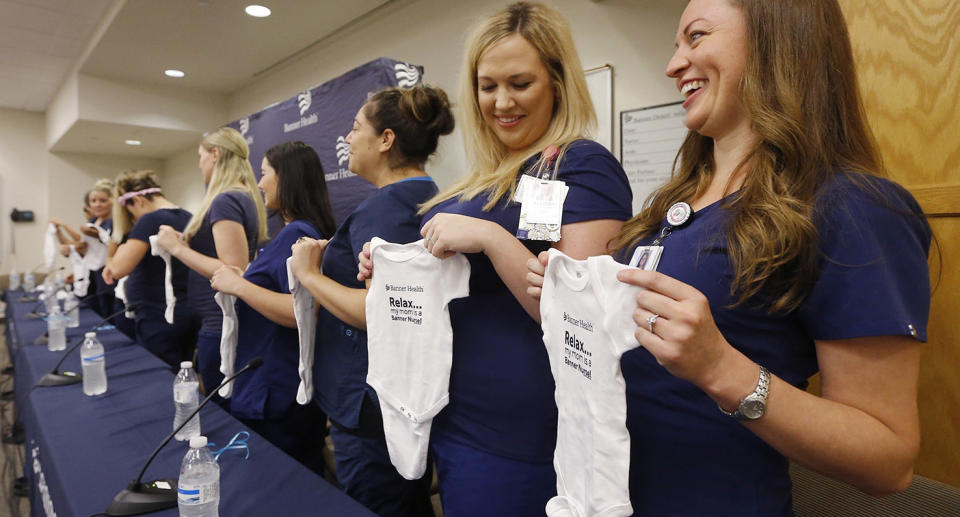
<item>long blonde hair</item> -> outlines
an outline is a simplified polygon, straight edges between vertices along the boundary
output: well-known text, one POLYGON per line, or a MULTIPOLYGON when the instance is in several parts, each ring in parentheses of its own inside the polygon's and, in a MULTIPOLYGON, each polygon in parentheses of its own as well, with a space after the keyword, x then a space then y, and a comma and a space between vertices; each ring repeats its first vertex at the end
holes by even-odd
POLYGON ((220 194, 235 187, 238 183, 242 185, 242 190, 248 193, 256 205, 258 227, 257 234, 257 243, 267 239, 266 210, 252 168, 249 162, 249 149, 242 135, 232 128, 223 127, 205 135, 200 145, 210 153, 216 148, 219 153, 206 192, 199 209, 190 220, 183 233, 185 240, 189 241, 198 231, 214 199, 220 194))
MULTIPOLYGON (((155 172, 151 170, 143 170, 129 169, 120 173, 116 178, 113 196, 115 200, 113 206, 113 224, 112 239, 119 243, 125 234, 129 232, 133 225, 132 217, 127 208, 118 201, 122 195, 128 192, 134 192, 146 189, 160 187, 155 172)), ((146 199, 151 200, 157 196, 162 196, 161 192, 143 195, 146 199)))
MULTIPOLYGON (((739 166, 749 168, 738 195, 724 203, 732 216, 726 235, 729 255, 735 274, 730 288, 738 306, 763 291, 771 294, 767 309, 771 312, 789 311, 799 306, 815 281, 818 233, 813 221, 815 197, 819 188, 838 170, 878 175, 884 170, 865 116, 857 83, 852 51, 843 14, 836 0, 731 0, 742 11, 746 23, 748 51, 739 93, 760 141, 739 166)), ((668 183, 651 194, 640 214, 625 224, 615 241, 614 249, 626 249, 658 230, 669 206, 676 201, 696 199, 706 191, 714 172, 712 139, 690 131, 682 145, 675 162, 675 172, 668 183)), ((872 190, 866 182, 857 183, 863 190, 872 190)))
MULTIPOLYGON (((458 196, 463 200, 468 200, 484 192, 489 192, 489 200, 483 210, 490 210, 504 195, 513 194, 519 169, 526 161, 540 153, 551 144, 561 148, 556 161, 562 160, 568 143, 591 136, 596 125, 596 117, 582 68, 568 24, 558 12, 542 4, 529 2, 517 2, 494 14, 476 27, 468 41, 459 87, 459 109, 468 163, 472 164, 472 171, 467 177, 440 193, 421 207, 421 214, 440 202, 458 196), (477 67, 481 56, 496 43, 513 34, 519 34, 536 49, 549 74, 550 81, 557 98, 552 118, 546 132, 523 153, 510 153, 484 120, 478 101, 477 67)), ((535 167, 541 171, 546 167, 547 158, 542 156, 535 167)))

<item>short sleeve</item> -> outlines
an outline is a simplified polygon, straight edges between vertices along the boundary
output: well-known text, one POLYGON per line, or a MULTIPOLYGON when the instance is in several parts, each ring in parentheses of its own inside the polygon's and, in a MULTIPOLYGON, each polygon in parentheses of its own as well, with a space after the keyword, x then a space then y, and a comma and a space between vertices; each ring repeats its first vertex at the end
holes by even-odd
POLYGON ((828 190, 817 200, 815 220, 819 233, 819 277, 799 311, 801 320, 811 338, 820 340, 889 335, 906 335, 925 342, 930 303, 930 284, 927 258, 931 239, 931 231, 916 201, 900 185, 876 178, 867 179, 865 188, 852 184, 848 176, 840 176, 824 188, 828 190))
POLYGON ((143 215, 137 220, 127 235, 127 240, 133 239, 142 241, 149 244, 149 237, 158 233, 159 227, 162 223, 157 210, 143 215))
POLYGON ((632 215, 632 192, 624 170, 614 156, 603 146, 593 141, 579 140, 570 144, 558 166, 557 179, 564 181, 569 188, 564 204, 562 222, 566 224, 601 219, 629 220, 632 215))
POLYGON ((447 302, 454 299, 469 296, 470 265, 468 260, 463 254, 457 254, 454 256, 441 261, 445 297, 447 302))
POLYGON ((253 205, 252 201, 246 193, 238 191, 227 191, 216 196, 210 206, 208 213, 209 220, 211 225, 219 221, 226 220, 237 222, 245 227, 247 218, 244 214, 250 211, 251 209, 255 211, 256 207, 247 205, 253 205))
POLYGON ((635 336, 636 324, 633 319, 633 314, 636 307, 636 296, 640 288, 624 283, 617 279, 617 273, 623 269, 634 269, 618 263, 608 256, 603 256, 589 259, 595 261, 596 266, 594 274, 598 277, 594 280, 600 284, 602 296, 600 302, 603 306, 605 327, 610 337, 611 346, 617 355, 621 355, 628 351, 640 346, 635 336))

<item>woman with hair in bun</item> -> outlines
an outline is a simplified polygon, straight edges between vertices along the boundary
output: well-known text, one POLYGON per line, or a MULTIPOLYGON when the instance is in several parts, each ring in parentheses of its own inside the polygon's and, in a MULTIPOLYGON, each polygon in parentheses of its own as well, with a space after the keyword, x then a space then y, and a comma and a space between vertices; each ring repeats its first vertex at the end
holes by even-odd
POLYGON ((314 149, 303 142, 296 141, 279 144, 267 150, 262 161, 259 187, 264 195, 266 208, 279 214, 284 226, 257 255, 245 271, 236 266, 224 265, 216 270, 211 279, 213 289, 237 297, 237 337, 236 364, 239 368, 255 357, 262 357, 265 365, 235 380, 230 402, 230 412, 274 444, 319 474, 324 472, 322 452, 327 419, 319 407, 311 405, 302 406, 295 401, 299 382, 299 341, 292 297, 289 290, 286 264, 293 243, 302 238, 314 239, 331 237, 336 229, 321 162, 314 149))
MULTIPOLYGON (((199 209, 193 216, 182 234, 170 226, 161 226, 158 235, 158 246, 189 267, 187 301, 195 315, 200 319, 200 328, 197 339, 198 371, 205 390, 213 390, 222 380, 219 351, 221 332, 222 312, 214 299, 214 293, 209 281, 215 271, 223 265, 237 266, 243 270, 254 256, 258 242, 267 238, 266 211, 248 158, 249 149, 242 135, 232 128, 224 127, 205 136, 198 148, 199 164, 207 190, 199 209)), ((225 405, 225 401, 214 395, 218 403, 225 405)))
POLYGON ((136 341, 175 369, 179 368, 180 361, 188 358, 195 337, 190 310, 186 302, 187 268, 177 259, 171 261, 172 272, 171 281, 174 294, 181 302, 175 306, 173 325, 165 321, 166 299, 164 281, 166 267, 163 259, 150 253, 149 238, 157 233, 161 225, 166 225, 179 231, 184 229, 191 217, 190 213, 166 199, 153 171, 145 170, 131 170, 121 173, 116 180, 117 201, 114 205, 113 229, 115 240, 123 240, 102 272, 102 280, 111 285, 121 278, 128 277, 125 288, 127 302, 136 306, 134 324, 136 341))
POLYGON ((381 516, 414 516, 433 515, 428 493, 432 475, 429 470, 420 480, 408 481, 402 478, 389 460, 378 401, 374 391, 366 384, 367 358, 365 311, 366 284, 357 279, 357 257, 364 244, 376 236, 395 243, 418 241, 420 220, 418 206, 435 195, 439 189, 423 169, 427 159, 436 150, 439 137, 453 131, 454 121, 445 91, 435 87, 419 85, 411 89, 387 88, 374 93, 358 112, 346 141, 350 144, 349 170, 379 187, 344 222, 330 241, 307 241, 294 245, 292 270, 322 308, 318 321, 314 371, 316 401, 331 418, 337 477, 348 494, 381 516))
MULTIPOLYGON (((449 311, 453 334, 453 352, 448 405, 434 418, 430 446, 435 456, 444 515, 451 517, 496 515, 501 517, 543 515, 546 502, 558 492, 553 460, 556 444, 558 413, 554 398, 555 386, 540 326, 538 301, 526 294, 526 260, 552 246, 578 260, 602 253, 631 213, 632 195, 625 172, 609 150, 588 138, 596 119, 583 71, 567 23, 555 10, 538 3, 519 2, 483 19, 468 41, 461 81, 462 128, 472 173, 421 208, 425 213, 422 231, 427 248, 438 258, 464 252, 471 264, 470 295, 450 302, 449 311), (540 241, 520 227, 521 204, 512 199, 524 176, 563 181, 568 189, 557 223, 560 233, 540 241)), ((360 265, 370 266, 366 256, 360 265)))

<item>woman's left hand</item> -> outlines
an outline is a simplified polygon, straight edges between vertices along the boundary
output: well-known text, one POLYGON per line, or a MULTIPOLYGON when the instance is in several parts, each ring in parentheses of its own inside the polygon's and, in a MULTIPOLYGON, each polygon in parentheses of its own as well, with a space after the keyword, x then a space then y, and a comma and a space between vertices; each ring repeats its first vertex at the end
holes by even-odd
POLYGON ((178 246, 183 244, 181 232, 176 231, 170 225, 160 225, 157 235, 157 244, 160 248, 169 253, 172 253, 178 246))
POLYGON ((463 253, 482 253, 496 230, 503 230, 500 226, 492 222, 477 218, 456 214, 441 213, 436 215, 421 228, 421 234, 425 239, 424 245, 428 251, 438 258, 445 258, 453 255, 458 252, 463 253))
POLYGON ((243 278, 243 271, 239 267, 227 265, 223 265, 216 270, 211 278, 211 287, 216 290, 222 293, 239 297, 244 284, 246 282, 243 278))
POLYGON ((647 271, 636 269, 627 269, 619 272, 617 276, 620 281, 643 288, 637 293, 633 319, 637 326, 635 336, 639 343, 653 355, 657 361, 675 376, 689 381, 701 387, 709 386, 724 373, 717 371, 727 353, 736 351, 725 339, 716 325, 706 296, 693 287, 656 271, 647 271), (658 315, 653 324, 653 333, 649 321, 652 315, 658 315))
POLYGON ((329 241, 325 239, 313 239, 305 237, 300 237, 291 247, 291 270, 295 277, 301 280, 310 274, 320 273, 320 267, 325 249, 329 241))

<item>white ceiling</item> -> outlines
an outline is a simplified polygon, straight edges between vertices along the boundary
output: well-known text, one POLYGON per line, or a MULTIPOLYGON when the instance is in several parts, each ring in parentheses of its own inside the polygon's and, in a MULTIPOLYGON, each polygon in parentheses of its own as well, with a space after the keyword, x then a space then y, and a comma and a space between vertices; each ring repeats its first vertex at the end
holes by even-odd
POLYGON ((44 111, 57 90, 80 57, 113 0, 0 0, 0 107, 4 107, 34 111, 44 111))
MULTIPOLYGON (((46 112, 61 85, 75 72, 153 90, 159 87, 179 91, 190 90, 226 96, 256 80, 258 76, 302 51, 347 24, 391 0, 0 0, 0 107, 46 112), (254 18, 244 14, 244 6, 255 2, 273 10, 268 18, 254 18), (167 78, 162 72, 169 67, 183 70, 188 75, 180 79, 167 78)), ((197 136, 187 131, 173 131, 78 118, 51 150, 163 157, 182 142, 194 142, 197 136), (143 137, 144 146, 129 148, 117 143, 120 135, 130 138, 143 137)))

